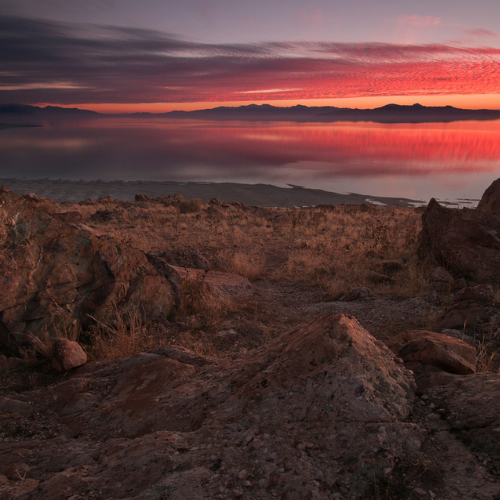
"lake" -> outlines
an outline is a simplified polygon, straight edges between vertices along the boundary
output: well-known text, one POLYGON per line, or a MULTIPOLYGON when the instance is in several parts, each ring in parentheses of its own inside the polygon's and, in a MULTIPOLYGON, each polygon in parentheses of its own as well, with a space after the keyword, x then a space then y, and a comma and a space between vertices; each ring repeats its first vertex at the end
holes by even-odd
POLYGON ((475 121, 423 124, 380 124, 364 122, 311 123, 219 121, 155 118, 101 118, 68 122, 47 123, 42 127, 5 129, 0 131, 0 178, 94 180, 154 180, 262 183, 283 186, 290 184, 342 193, 353 192, 374 195, 429 200, 432 196, 442 200, 477 200, 492 181, 500 176, 500 121, 475 121))

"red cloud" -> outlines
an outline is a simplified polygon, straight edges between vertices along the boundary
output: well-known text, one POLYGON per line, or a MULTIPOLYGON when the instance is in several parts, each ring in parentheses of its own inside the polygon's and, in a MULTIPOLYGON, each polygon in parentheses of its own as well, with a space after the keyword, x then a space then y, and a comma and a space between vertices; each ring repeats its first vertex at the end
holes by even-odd
POLYGON ((42 21, 32 22, 0 16, 0 64, 3 76, 0 92, 0 101, 29 103, 48 102, 65 104, 80 103, 214 102, 239 100, 298 99, 374 96, 420 96, 442 94, 498 94, 500 87, 500 50, 489 47, 466 47, 447 44, 407 45, 375 43, 354 44, 326 43, 305 43, 207 44, 192 42, 153 31, 118 28, 94 27, 95 37, 90 37, 81 27, 69 25, 61 30, 61 25, 42 21))

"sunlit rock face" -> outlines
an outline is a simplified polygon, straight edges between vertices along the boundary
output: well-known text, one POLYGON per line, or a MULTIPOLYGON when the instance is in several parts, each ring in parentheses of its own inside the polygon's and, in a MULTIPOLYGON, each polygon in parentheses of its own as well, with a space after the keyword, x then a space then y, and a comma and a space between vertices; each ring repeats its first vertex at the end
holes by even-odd
POLYGON ((420 371, 428 366, 433 367, 437 370, 444 370, 452 373, 465 374, 471 374, 476 372, 476 349, 468 344, 458 339, 439 333, 423 330, 411 330, 398 335, 389 343, 389 347, 408 365, 409 363, 413 371, 420 371))
POLYGON ((7 188, 0 188, 0 243, 2 247, 0 254, 0 274, 2 281, 2 293, 0 297, 0 309, 3 335, 1 340, 4 348, 15 351, 16 341, 22 341, 22 334, 31 331, 45 330, 54 335, 62 331, 76 332, 93 321, 91 317, 103 322, 111 322, 117 313, 125 323, 129 316, 139 311, 151 319, 165 318, 171 310, 174 302, 172 289, 166 279, 158 274, 142 252, 119 244, 110 237, 97 235, 82 223, 81 215, 69 213, 63 214, 52 213, 53 202, 29 196, 22 197, 15 194, 7 188), (10 334, 10 342, 5 337, 10 334))

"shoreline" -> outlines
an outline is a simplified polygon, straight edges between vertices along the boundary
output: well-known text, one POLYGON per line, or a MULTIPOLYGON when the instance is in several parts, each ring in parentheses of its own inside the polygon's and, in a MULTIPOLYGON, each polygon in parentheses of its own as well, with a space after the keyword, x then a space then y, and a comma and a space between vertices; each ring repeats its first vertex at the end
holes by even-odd
POLYGON ((104 181, 100 180, 88 181, 57 180, 41 179, 36 180, 28 179, 0 178, 0 183, 21 195, 33 193, 41 197, 52 199, 57 202, 79 202, 89 198, 96 200, 108 196, 121 201, 133 201, 136 194, 141 193, 151 198, 164 197, 178 193, 187 199, 199 198, 207 204, 213 197, 228 203, 235 201, 250 205, 287 208, 325 204, 340 205, 358 205, 366 203, 404 207, 413 207, 427 204, 425 200, 415 200, 406 198, 373 196, 355 193, 337 193, 291 185, 287 188, 266 184, 253 184, 201 182, 149 181, 104 181))

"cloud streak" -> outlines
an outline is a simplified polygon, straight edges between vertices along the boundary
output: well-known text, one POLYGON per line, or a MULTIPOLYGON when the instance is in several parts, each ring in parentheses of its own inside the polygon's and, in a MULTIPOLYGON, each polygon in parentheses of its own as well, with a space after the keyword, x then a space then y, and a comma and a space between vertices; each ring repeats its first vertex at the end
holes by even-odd
POLYGON ((498 34, 490 30, 483 29, 479 28, 475 29, 465 30, 464 31, 466 34, 478 37, 490 37, 494 38, 498 37, 498 34))
MULTIPOLYGON (((447 94, 497 94, 500 87, 500 49, 485 47, 470 48, 448 44, 406 45, 375 43, 356 44, 312 42, 303 43, 207 44, 188 40, 156 31, 91 25, 77 25, 5 16, 0 16, 0 101, 31 103, 47 102, 64 104, 83 103, 185 102, 287 99, 406 95, 417 96, 447 94)), ((425 20, 417 22, 435 23, 437 18, 425 20)))

